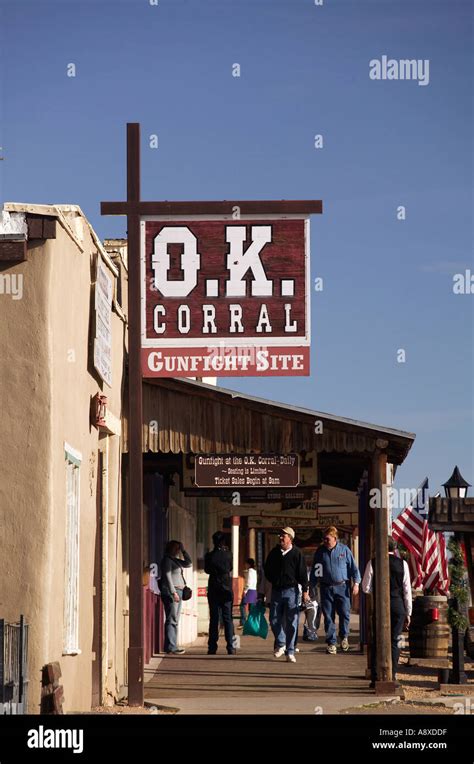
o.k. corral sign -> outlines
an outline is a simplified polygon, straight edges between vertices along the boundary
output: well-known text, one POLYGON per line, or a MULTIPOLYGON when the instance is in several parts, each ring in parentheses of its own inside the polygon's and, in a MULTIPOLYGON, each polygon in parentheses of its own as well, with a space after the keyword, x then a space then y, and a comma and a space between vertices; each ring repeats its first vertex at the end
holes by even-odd
POLYGON ((309 249, 309 216, 305 214, 282 215, 272 214, 249 215, 236 219, 229 215, 146 217, 141 219, 142 345, 142 372, 145 377, 233 376, 288 376, 309 375, 310 328, 309 249))

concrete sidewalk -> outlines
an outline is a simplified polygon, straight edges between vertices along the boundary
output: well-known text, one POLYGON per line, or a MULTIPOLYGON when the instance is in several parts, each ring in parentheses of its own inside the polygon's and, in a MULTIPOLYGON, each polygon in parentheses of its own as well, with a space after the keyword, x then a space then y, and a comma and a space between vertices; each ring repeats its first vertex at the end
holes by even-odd
POLYGON ((177 713, 188 714, 334 714, 345 708, 391 699, 387 697, 376 697, 365 677, 366 657, 358 652, 358 636, 355 632, 351 638, 351 650, 347 653, 338 652, 335 656, 326 654, 326 645, 322 637, 315 643, 300 641, 296 664, 287 663, 285 656, 277 660, 273 656, 273 639, 271 632, 266 640, 245 636, 240 636, 241 646, 236 656, 227 656, 223 636, 219 641, 219 653, 214 656, 207 656, 207 638, 200 638, 181 656, 164 656, 156 671, 147 671, 145 690, 146 703, 178 709, 177 713))

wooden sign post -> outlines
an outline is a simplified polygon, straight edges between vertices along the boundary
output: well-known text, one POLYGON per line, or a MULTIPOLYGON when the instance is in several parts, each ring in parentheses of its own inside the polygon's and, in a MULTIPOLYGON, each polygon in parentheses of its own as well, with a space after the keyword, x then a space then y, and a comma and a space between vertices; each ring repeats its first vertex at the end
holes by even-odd
POLYGON ((102 202, 101 214, 127 214, 128 260, 128 349, 129 353, 128 374, 129 477, 127 498, 129 523, 129 639, 128 658, 128 705, 143 705, 144 694, 143 681, 143 599, 142 585, 143 563, 143 511, 142 416, 141 332, 140 307, 141 289, 140 272, 140 124, 131 122, 127 126, 127 201, 121 204, 120 213, 110 212, 110 203, 102 202))
MULTIPOLYGON (((321 200, 239 201, 141 201, 140 182, 140 124, 127 123, 127 200, 120 202, 101 202, 101 215, 126 215, 128 232, 128 314, 129 336, 128 400, 129 456, 129 491, 127 496, 129 524, 129 635, 128 664, 128 700, 130 705, 142 705, 144 696, 143 677, 143 608, 142 604, 143 542, 142 388, 143 368, 141 358, 144 329, 141 316, 142 289, 146 293, 141 273, 141 224, 144 217, 161 217, 161 219, 176 220, 176 216, 214 220, 215 216, 223 216, 236 225, 247 216, 255 222, 270 220, 277 230, 277 221, 287 217, 287 228, 294 224, 293 218, 302 218, 322 211, 321 200), (239 217, 235 219, 236 209, 239 217)), ((309 254, 306 258, 306 285, 305 290, 296 277, 278 286, 281 290, 279 302, 303 304, 302 295, 297 289, 303 290, 309 301, 309 254)), ((283 225, 280 238, 272 242, 274 254, 294 246, 292 236, 285 239, 286 231, 283 225)), ((280 324, 291 334, 299 327, 285 303, 280 324)), ((160 245, 160 251, 156 256, 159 270, 168 258, 165 246, 160 245)), ((259 316, 265 330, 270 325, 270 319, 262 308, 259 316)), ((309 324, 305 335, 296 344, 307 344, 306 354, 309 359, 309 324)), ((255 235, 271 234, 272 225, 265 226, 259 225, 255 235)), ((287 271, 291 267, 293 258, 283 260, 275 256, 276 265, 284 263, 287 271)), ((286 368, 288 355, 283 357, 283 373, 292 376, 295 372, 286 368)), ((209 293, 217 287, 201 278, 200 289, 205 282, 209 293)), ((161 348, 170 340, 157 338, 156 346, 161 348)), ((187 371, 179 374, 173 370, 172 376, 197 376, 187 371)), ((254 255, 254 270, 262 269, 254 255)), ((230 231, 229 235, 235 238, 243 233, 230 231)), ((190 307, 183 305, 183 317, 190 307)), ((271 363, 276 365, 280 360, 271 358, 271 363)), ((266 344, 271 345, 272 340, 267 337, 266 344)), ((270 368, 270 361, 265 358, 265 362, 270 368)), ((272 341, 278 346, 278 337, 272 341)), ((159 310, 164 311, 164 306, 158 306, 159 310)), ((238 242, 232 240, 235 249, 238 242)), ((309 307, 306 314, 309 322, 309 307)), ((236 317, 235 321, 240 328, 239 321, 236 317)), ((235 376, 233 367, 230 375, 235 376)), ((243 279, 243 271, 238 279, 243 279)), ((276 370, 280 376, 282 369, 276 370)), ((230 263, 235 270, 236 264, 230 263)))

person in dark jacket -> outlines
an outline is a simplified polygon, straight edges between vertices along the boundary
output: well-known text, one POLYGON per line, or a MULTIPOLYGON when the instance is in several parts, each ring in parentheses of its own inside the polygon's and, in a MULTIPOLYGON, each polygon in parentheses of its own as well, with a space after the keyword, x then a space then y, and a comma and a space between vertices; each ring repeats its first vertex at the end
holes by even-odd
MULTIPOLYGON (((390 535, 388 541, 389 572, 390 580, 390 620, 392 664, 392 676, 397 685, 396 674, 400 651, 400 638, 403 630, 409 627, 412 610, 412 597, 410 571, 407 562, 396 556, 397 543, 390 535)), ((370 687, 375 687, 376 677, 376 639, 375 616, 376 609, 375 604, 375 559, 368 561, 362 582, 362 589, 364 594, 374 594, 373 619, 373 631, 371 655, 371 682, 370 687)))
POLYGON ((295 652, 295 642, 297 634, 299 617, 299 610, 298 603, 299 593, 298 584, 302 589, 303 602, 308 602, 308 576, 305 562, 301 551, 293 545, 295 534, 293 528, 285 527, 279 533, 280 543, 271 550, 264 564, 264 571, 266 579, 272 584, 272 592, 270 610, 270 623, 275 638, 274 649, 274 658, 279 658, 285 654, 288 662, 296 663, 295 652))
POLYGON ((233 561, 232 554, 225 545, 225 535, 221 532, 216 532, 213 536, 214 549, 205 555, 205 572, 209 574, 208 587, 207 593, 210 615, 208 647, 208 655, 215 655, 217 650, 219 631, 219 616, 223 619, 227 654, 232 655, 236 653, 233 643, 234 634, 232 618, 233 599, 232 578, 233 561))

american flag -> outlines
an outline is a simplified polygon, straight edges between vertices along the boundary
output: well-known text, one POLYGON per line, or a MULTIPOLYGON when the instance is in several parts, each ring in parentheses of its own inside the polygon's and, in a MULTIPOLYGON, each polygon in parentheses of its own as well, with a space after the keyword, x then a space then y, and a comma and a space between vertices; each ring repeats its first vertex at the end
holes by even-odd
POLYGON ((432 592, 437 591, 441 594, 447 595, 449 587, 448 567, 444 535, 430 530, 427 522, 413 506, 408 506, 392 523, 392 535, 395 540, 401 541, 410 553, 409 563, 413 588, 422 586, 425 591, 432 592))

